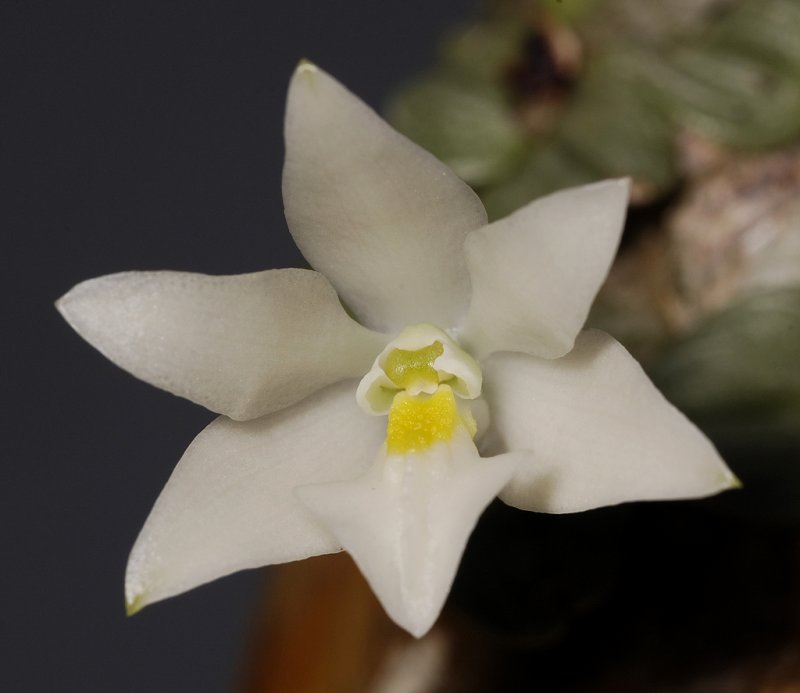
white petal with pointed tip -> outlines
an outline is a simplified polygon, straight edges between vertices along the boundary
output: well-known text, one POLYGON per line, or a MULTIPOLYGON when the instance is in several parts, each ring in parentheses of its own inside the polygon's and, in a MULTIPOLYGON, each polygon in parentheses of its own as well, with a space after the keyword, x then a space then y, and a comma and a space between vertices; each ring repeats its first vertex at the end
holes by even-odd
POLYGON ((221 416, 200 433, 184 454, 158 499, 131 552, 126 578, 126 599, 132 611, 238 570, 299 559, 340 550, 339 542, 321 526, 291 492, 296 485, 354 478, 370 467, 385 435, 385 421, 364 415, 355 402, 355 380, 350 380, 330 387, 281 412, 247 422, 235 422, 221 416))
POLYGON ((448 594, 469 535, 484 509, 511 477, 516 461, 510 457, 481 459, 467 433, 460 430, 449 444, 439 443, 424 453, 400 456, 381 455, 366 476, 350 482, 302 487, 295 492, 353 557, 391 618, 416 637, 421 637, 434 623, 448 594))
POLYGON ((472 298, 461 341, 481 359, 493 351, 519 351, 546 358, 556 358, 568 352, 585 321, 596 294, 607 274, 617 250, 626 211, 629 185, 627 180, 611 180, 558 192, 536 200, 507 217, 471 233, 466 240, 465 249, 472 285, 472 298))
POLYGON ((738 484, 707 438, 658 392, 637 363, 620 344, 601 331, 587 330, 578 337, 574 350, 559 360, 545 360, 523 354, 495 353, 484 365, 485 391, 492 417, 492 428, 485 441, 487 452, 517 451, 524 459, 508 487, 499 495, 504 502, 521 509, 555 513, 572 512, 630 501, 705 497, 738 484))
POLYGON ((285 124, 286 156, 283 177, 283 193, 287 220, 296 243, 310 264, 329 278, 348 307, 365 324, 379 330, 397 330, 409 324, 431 322, 446 327, 456 324, 465 312, 469 294, 469 282, 463 256, 463 243, 466 233, 487 223, 481 200, 447 166, 397 132, 354 95, 320 69, 306 62, 297 69, 290 84, 285 124))
POLYGON ((318 389, 342 379, 363 375, 385 343, 385 338, 362 327, 346 315, 330 283, 319 273, 298 269, 286 269, 231 276, 213 276, 180 272, 128 272, 92 279, 79 284, 58 301, 57 307, 73 328, 112 361, 143 380, 238 420, 250 419, 290 405, 318 389))

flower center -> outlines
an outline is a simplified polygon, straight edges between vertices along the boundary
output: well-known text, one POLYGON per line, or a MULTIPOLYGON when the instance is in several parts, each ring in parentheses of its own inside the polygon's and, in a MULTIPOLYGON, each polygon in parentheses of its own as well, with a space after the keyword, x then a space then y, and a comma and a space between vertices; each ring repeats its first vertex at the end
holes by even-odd
POLYGON ((378 356, 369 372, 364 376, 357 390, 357 402, 367 413, 375 415, 388 414, 387 431, 387 453, 400 454, 420 452, 439 442, 449 442, 457 430, 463 428, 474 438, 478 429, 467 401, 477 399, 481 393, 482 375, 477 362, 468 354, 444 331, 432 325, 422 324, 405 328, 378 356))
POLYGON ((416 350, 394 349, 386 357, 383 369, 389 379, 401 389, 417 389, 424 392, 432 384, 438 387, 439 380, 437 372, 433 365, 437 358, 444 354, 444 347, 440 341, 436 341, 431 344, 416 350))

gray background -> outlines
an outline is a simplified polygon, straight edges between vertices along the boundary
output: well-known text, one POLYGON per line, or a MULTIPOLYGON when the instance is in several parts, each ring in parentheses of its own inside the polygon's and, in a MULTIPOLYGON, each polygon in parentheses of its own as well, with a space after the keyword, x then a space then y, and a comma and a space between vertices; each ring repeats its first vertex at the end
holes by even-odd
POLYGON ((51 306, 54 300, 80 280, 127 269, 175 269, 224 274, 303 264, 286 231, 279 191, 283 152, 282 121, 287 81, 298 59, 308 56, 372 104, 379 106, 389 89, 430 63, 441 31, 473 10, 472 0, 379 0, 258 2, 164 1, 149 2, 0 0, 0 229, 3 235, 1 382, 3 386, 2 529, 0 692, 227 691, 237 678, 251 613, 265 570, 236 575, 148 609, 131 620, 124 616, 122 586, 127 552, 159 491, 187 444, 213 416, 201 408, 140 383, 112 365, 70 331, 51 306))

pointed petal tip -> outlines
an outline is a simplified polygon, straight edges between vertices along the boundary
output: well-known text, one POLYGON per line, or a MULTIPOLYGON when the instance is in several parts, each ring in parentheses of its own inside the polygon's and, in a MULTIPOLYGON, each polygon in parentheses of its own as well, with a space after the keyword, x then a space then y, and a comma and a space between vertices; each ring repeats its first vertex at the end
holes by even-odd
POLYGON ((137 273, 131 272, 120 272, 81 280, 54 302, 55 307, 62 316, 77 332, 83 336, 80 327, 86 314, 98 309, 98 299, 101 295, 102 291, 125 277, 137 273))
POLYGON ((58 312, 65 320, 67 319, 66 312, 67 311, 65 298, 66 300, 68 293, 63 295, 54 302, 54 307, 58 312))
POLYGON ((614 179, 614 181, 621 191, 623 195, 626 206, 629 203, 632 184, 632 180, 631 177, 621 177, 623 178, 614 179))
POLYGON ((736 491, 742 489, 744 485, 740 479, 730 470, 721 458, 717 457, 718 464, 721 468, 718 472, 718 476, 709 478, 705 487, 697 490, 694 494, 688 494, 683 497, 679 496, 674 499, 679 500, 684 499, 689 500, 693 499, 698 500, 713 497, 729 491, 736 491))
POLYGON ((740 479, 728 466, 710 442, 712 446, 714 458, 717 464, 717 476, 715 481, 709 481, 709 491, 703 495, 697 497, 710 497, 727 491, 743 489, 744 484, 740 479))
POLYGON ((630 189, 632 184, 632 180, 630 176, 621 177, 616 179, 612 179, 612 181, 627 191, 631 190, 630 189))
POLYGON ((130 618, 142 610, 148 603, 144 594, 140 593, 141 594, 130 595, 126 595, 125 604, 126 615, 130 618))
POLYGON ((727 469, 724 479, 723 486, 722 490, 738 490, 743 488, 744 486, 743 482, 731 471, 727 469))
POLYGON ((719 464, 722 468, 719 472, 718 476, 709 478, 705 487, 697 489, 694 493, 676 496, 675 498, 666 498, 662 500, 700 500, 710 498, 729 491, 738 491, 744 487, 743 483, 725 464, 720 458, 717 458, 719 464))
POLYGON ((626 176, 624 177, 605 179, 583 186, 584 188, 605 189, 612 194, 618 194, 621 200, 627 205, 629 201, 632 182, 631 177, 626 176))
POLYGON ((290 120, 297 118, 291 113, 305 111, 319 107, 319 99, 328 84, 337 82, 333 78, 311 61, 304 58, 299 61, 290 79, 288 89, 285 114, 285 129, 290 120))
MULTIPOLYGON (((604 194, 603 199, 611 203, 622 202, 626 209, 629 202, 632 179, 628 176, 624 177, 603 179, 593 182, 567 189, 554 192, 551 196, 559 196, 562 194, 568 194, 572 192, 578 195, 595 192, 600 192, 604 194)), ((533 200, 529 205, 533 205, 537 200, 533 200)))
POLYGON ((74 297, 74 293, 77 287, 82 286, 79 284, 74 287, 63 294, 54 302, 54 306, 61 316, 69 323, 69 319, 71 299, 74 297))
POLYGON ((287 108, 288 102, 292 97, 292 93, 296 94, 299 87, 303 91, 309 91, 313 94, 314 87, 318 87, 320 78, 326 77, 333 81, 327 73, 310 60, 303 58, 298 63, 290 80, 289 89, 289 96, 287 100, 287 108))
POLYGON ((297 77, 304 74, 311 75, 321 71, 319 67, 308 59, 302 58, 297 65, 293 76, 297 77))
MULTIPOLYGON (((421 604, 410 595, 406 595, 401 604, 395 604, 390 610, 387 604, 382 603, 390 619, 401 628, 417 639, 421 639, 431 630, 438 620, 443 608, 446 597, 437 604, 429 603, 421 604)), ((381 597, 376 592, 376 596, 382 601, 381 597)))
POLYGON ((437 620, 440 612, 437 612, 436 617, 432 619, 426 619, 417 623, 398 623, 411 635, 417 639, 423 638, 430 631, 437 620))
POLYGON ((54 302, 54 306, 63 319, 80 335, 84 336, 82 330, 83 316, 91 302, 86 300, 92 287, 99 278, 95 278, 81 281, 66 292, 54 302))

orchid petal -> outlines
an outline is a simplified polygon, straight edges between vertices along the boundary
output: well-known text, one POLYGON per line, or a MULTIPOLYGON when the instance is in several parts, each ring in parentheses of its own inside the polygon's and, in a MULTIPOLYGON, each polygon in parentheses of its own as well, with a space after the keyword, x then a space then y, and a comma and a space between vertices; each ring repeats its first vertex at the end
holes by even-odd
POLYGON ((707 438, 659 393, 633 358, 621 345, 604 333, 590 329, 579 336, 572 352, 555 362, 515 353, 496 353, 484 364, 485 392, 492 415, 492 428, 485 442, 487 452, 525 452, 511 484, 499 495, 504 502, 522 509, 553 513, 573 512, 630 501, 703 497, 738 484, 707 438))
POLYGON ((58 308, 73 328, 108 358, 140 379, 236 419, 249 419, 286 407, 330 383, 364 374, 387 340, 348 318, 329 282, 322 275, 308 270, 286 269, 231 276, 214 276, 177 272, 130 272, 110 275, 80 283, 57 302, 58 308))
POLYGON ((356 403, 354 379, 332 386, 283 411, 249 422, 235 422, 223 417, 216 419, 193 441, 178 464, 152 510, 131 552, 126 578, 126 599, 131 611, 238 570, 294 560, 340 550, 339 542, 296 500, 291 490, 298 485, 357 477, 369 467, 384 438, 385 421, 364 415, 356 403))
POLYGON ((612 263, 620 239, 628 197, 628 180, 606 181, 566 190, 538 199, 507 217, 470 234, 466 240, 465 249, 472 285, 472 300, 463 330, 463 341, 479 359, 494 351, 518 351, 545 358, 558 358, 569 351, 585 321, 594 298, 612 263))
POLYGON ((391 618, 416 637, 421 637, 434 623, 446 599, 468 538, 481 513, 511 477, 516 462, 508 458, 482 460, 467 433, 461 430, 449 444, 439 443, 425 452, 405 455, 379 455, 376 463, 365 476, 350 482, 305 486, 296 490, 297 495, 330 531, 352 556, 391 618))
POLYGON ((486 224, 486 214, 478 197, 445 165, 393 129, 348 90, 316 66, 305 63, 298 68, 290 84, 285 124, 286 156, 283 177, 283 193, 287 220, 295 242, 311 265, 329 278, 344 302, 365 325, 385 331, 398 330, 408 324, 428 322, 448 327, 456 324, 464 314, 469 294, 469 281, 462 251, 465 234, 486 224))

